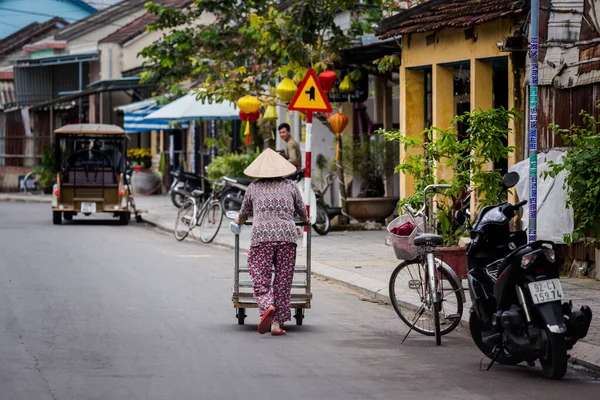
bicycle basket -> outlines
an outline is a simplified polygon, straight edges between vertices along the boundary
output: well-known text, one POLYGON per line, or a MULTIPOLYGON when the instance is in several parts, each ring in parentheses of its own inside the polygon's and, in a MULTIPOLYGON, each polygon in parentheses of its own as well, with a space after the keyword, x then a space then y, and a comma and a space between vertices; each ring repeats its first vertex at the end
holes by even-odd
POLYGON ((414 217, 409 214, 405 214, 398 217, 391 222, 390 223, 387 228, 392 240, 392 244, 396 257, 400 260, 412 260, 416 258, 418 253, 418 247, 414 245, 414 238, 423 233, 424 221, 422 217, 414 217), (391 229, 397 226, 399 226, 409 221, 417 226, 409 236, 400 236, 392 233, 391 229))

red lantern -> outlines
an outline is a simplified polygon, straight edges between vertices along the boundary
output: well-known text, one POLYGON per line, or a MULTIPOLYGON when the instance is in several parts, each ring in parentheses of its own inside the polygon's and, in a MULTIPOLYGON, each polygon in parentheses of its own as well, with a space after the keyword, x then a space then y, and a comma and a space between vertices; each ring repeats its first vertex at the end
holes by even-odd
POLYGON ((241 111, 239 112, 240 120, 252 122, 257 121, 260 117, 260 110, 258 110, 248 113, 241 111))
POLYGON ((241 120, 246 121, 245 135, 246 139, 245 140, 245 144, 249 146, 251 144, 250 123, 256 121, 260 118, 260 110, 256 110, 249 113, 240 110, 239 115, 241 120))
POLYGON ((329 92, 333 87, 337 79, 337 75, 335 71, 329 70, 328 70, 321 72, 319 75, 319 80, 322 87, 325 92, 329 92))

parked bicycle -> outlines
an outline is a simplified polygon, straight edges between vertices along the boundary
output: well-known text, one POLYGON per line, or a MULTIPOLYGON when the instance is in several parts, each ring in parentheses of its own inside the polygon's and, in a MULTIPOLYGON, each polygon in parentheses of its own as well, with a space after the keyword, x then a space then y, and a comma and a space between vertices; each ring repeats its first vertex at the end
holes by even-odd
POLYGON ((392 244, 397 258, 404 260, 392 273, 389 283, 389 293, 392 304, 397 314, 410 328, 403 340, 404 342, 412 330, 427 336, 435 336, 436 344, 441 346, 441 336, 449 333, 457 327, 461 319, 465 298, 461 280, 451 268, 435 255, 442 253, 436 248, 443 243, 442 237, 436 234, 427 233, 427 193, 450 188, 450 185, 439 184, 427 186, 423 193, 423 206, 418 212, 408 205, 404 206, 408 213, 400 216, 390 223, 388 229, 392 237, 392 244), (406 236, 394 235, 391 230, 410 221, 415 226, 414 230, 406 236))
POLYGON ((210 191, 210 186, 207 180, 202 176, 187 172, 183 172, 178 170, 170 171, 173 181, 169 190, 172 202, 175 207, 180 208, 185 200, 186 196, 190 196, 192 191, 198 189, 202 189, 203 180, 204 182, 205 196, 207 197, 210 191))
POLYGON ((221 195, 228 185, 227 181, 221 180, 211 192, 206 201, 203 200, 205 195, 204 192, 198 189, 192 191, 185 199, 177 214, 174 232, 175 238, 179 241, 184 240, 194 228, 199 227, 199 232, 200 240, 204 243, 211 243, 217 235, 221 226, 223 218, 223 210, 221 204, 221 195))

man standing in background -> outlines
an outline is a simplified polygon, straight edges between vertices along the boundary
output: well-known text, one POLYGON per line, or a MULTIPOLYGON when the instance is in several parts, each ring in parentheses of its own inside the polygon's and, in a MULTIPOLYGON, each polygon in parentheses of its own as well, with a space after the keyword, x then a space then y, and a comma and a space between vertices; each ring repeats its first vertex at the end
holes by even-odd
POLYGON ((283 123, 278 126, 278 131, 281 139, 286 142, 286 146, 285 153, 284 157, 298 169, 301 168, 302 163, 301 158, 301 153, 299 144, 295 141, 291 135, 291 130, 290 125, 286 123, 283 123))

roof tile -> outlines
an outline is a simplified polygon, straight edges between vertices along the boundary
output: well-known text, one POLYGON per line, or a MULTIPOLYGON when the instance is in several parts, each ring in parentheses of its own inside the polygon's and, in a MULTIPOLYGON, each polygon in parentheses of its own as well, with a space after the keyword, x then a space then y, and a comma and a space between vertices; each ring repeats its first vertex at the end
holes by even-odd
POLYGON ((64 26, 68 25, 68 22, 59 17, 54 17, 52 19, 42 23, 35 22, 26 26, 20 30, 1 40, 0 41, 0 57, 9 54, 34 41, 44 35, 50 34, 54 30, 60 29, 64 26))
MULTIPOLYGON (((155 14, 147 13, 100 40, 99 43, 114 43, 123 44, 145 32, 147 27, 156 21, 158 18, 155 14)), ((176 8, 183 8, 193 3, 193 0, 167 0, 164 4, 165 7, 176 8)))
POLYGON ((527 8, 525 0, 431 0, 420 5, 414 7, 381 21, 378 33, 382 39, 405 34, 430 32, 450 27, 459 28, 464 28, 502 18, 511 17, 524 12, 527 8))

